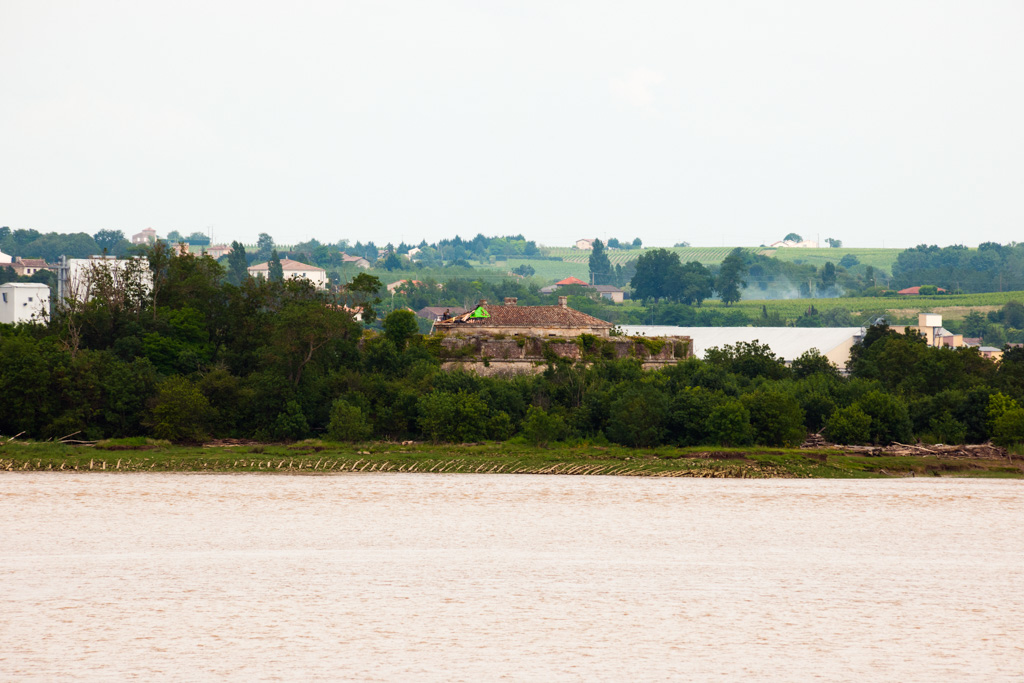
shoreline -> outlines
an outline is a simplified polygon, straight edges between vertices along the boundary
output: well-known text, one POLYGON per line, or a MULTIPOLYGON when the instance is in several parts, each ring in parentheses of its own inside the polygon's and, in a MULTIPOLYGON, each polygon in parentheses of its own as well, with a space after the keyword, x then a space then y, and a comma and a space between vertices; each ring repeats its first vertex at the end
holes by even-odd
POLYGON ((190 446, 159 444, 124 445, 120 444, 73 445, 49 442, 11 442, 0 447, 0 472, 127 472, 248 473, 323 475, 345 473, 451 473, 733 478, 900 478, 905 477, 1024 478, 1024 458, 972 458, 925 455, 894 456, 854 454, 839 449, 727 448, 684 448, 664 447, 640 449, 584 443, 543 448, 505 442, 453 445, 384 442, 357 444, 340 444, 311 440, 292 444, 218 443, 190 446))

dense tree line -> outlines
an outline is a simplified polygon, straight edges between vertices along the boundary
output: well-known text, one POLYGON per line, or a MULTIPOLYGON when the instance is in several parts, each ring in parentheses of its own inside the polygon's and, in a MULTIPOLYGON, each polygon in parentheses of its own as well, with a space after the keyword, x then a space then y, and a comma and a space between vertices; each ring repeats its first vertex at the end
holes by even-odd
POLYGON ((843 378, 820 354, 808 353, 788 368, 765 346, 754 343, 723 347, 659 372, 642 371, 638 361, 589 357, 587 364, 552 359, 541 375, 504 378, 441 370, 441 347, 419 334, 413 314, 402 309, 389 313, 378 332, 367 332, 339 306, 372 303, 378 282, 369 276, 335 296, 300 283, 250 279, 234 285, 223 267, 208 257, 178 256, 158 246, 132 276, 106 283, 95 300, 64 306, 48 326, 4 327, 0 337, 0 433, 47 438, 77 433, 89 438, 147 435, 181 442, 223 436, 287 440, 317 437, 345 440, 413 438, 455 442, 517 438, 540 444, 572 437, 644 447, 665 444, 792 445, 816 430, 846 442, 906 441, 917 437, 944 441, 1024 438, 1024 349, 1011 349, 999 365, 981 358, 974 349, 931 349, 920 339, 875 326, 854 354, 852 378, 843 378))
POLYGON ((1024 289, 1024 244, 1014 243, 1007 245, 988 242, 980 245, 976 250, 960 245, 945 247, 921 245, 901 252, 893 269, 894 284, 896 289, 914 286, 927 285, 941 287, 950 291, 977 292, 1012 291, 1024 289))

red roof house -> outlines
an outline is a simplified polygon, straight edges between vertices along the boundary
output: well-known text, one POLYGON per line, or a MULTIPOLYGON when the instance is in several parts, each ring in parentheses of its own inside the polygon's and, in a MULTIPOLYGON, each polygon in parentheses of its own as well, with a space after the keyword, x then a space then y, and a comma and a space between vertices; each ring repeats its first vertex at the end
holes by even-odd
MULTIPOLYGON (((921 286, 915 286, 904 289, 898 291, 897 293, 900 295, 919 295, 920 293, 921 286)), ((940 287, 936 287, 936 291, 939 293, 944 293, 948 291, 940 287)))

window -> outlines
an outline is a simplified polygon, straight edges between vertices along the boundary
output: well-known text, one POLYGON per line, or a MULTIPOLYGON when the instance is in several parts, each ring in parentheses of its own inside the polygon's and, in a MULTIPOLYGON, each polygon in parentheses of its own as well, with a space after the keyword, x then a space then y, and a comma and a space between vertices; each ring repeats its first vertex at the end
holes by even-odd
POLYGON ((33 301, 33 297, 28 297, 28 302, 32 302, 33 301))
POLYGON ((3 293, 2 294, 2 299, 4 303, 7 303, 8 300, 6 291, 3 293))

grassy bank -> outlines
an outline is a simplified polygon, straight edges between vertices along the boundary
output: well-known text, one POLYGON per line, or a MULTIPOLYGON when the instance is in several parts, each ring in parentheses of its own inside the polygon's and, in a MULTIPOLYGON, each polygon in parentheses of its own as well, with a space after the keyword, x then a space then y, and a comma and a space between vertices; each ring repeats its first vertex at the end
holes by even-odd
POLYGON ((129 440, 85 446, 54 443, 12 442, 0 448, 0 471, 211 472, 249 472, 313 474, 363 472, 475 473, 761 478, 867 478, 920 476, 991 477, 1024 478, 1024 458, 994 460, 933 457, 867 457, 828 450, 760 449, 679 449, 675 448, 637 449, 587 444, 557 445, 547 449, 504 443, 449 445, 377 443, 356 445, 327 443, 313 440, 292 444, 208 444, 204 446, 176 446, 139 440, 129 440))

